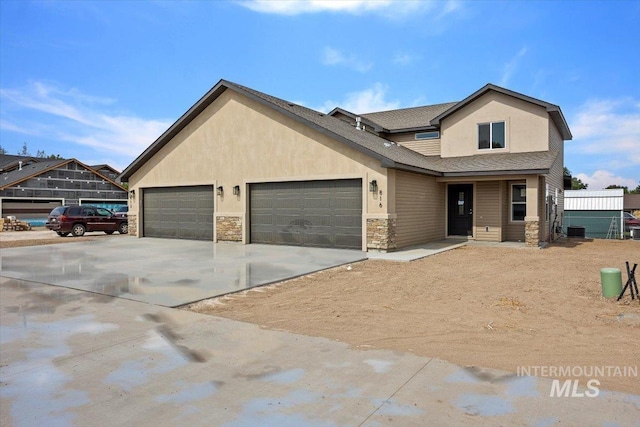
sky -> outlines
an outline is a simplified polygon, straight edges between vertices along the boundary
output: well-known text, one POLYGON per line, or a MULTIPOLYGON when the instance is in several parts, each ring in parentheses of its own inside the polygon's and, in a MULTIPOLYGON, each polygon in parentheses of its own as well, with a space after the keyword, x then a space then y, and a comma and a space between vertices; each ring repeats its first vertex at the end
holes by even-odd
POLYGON ((17 154, 25 143, 32 155, 40 150, 93 165, 106 163, 122 170, 222 78, 326 113, 338 105, 356 114, 462 100, 489 82, 560 106, 574 137, 565 144, 565 165, 592 190, 615 184, 635 188, 640 182, 640 1, 370 1, 296 1, 45 1, 1 0, 0 5, 0 146, 10 154, 17 154))

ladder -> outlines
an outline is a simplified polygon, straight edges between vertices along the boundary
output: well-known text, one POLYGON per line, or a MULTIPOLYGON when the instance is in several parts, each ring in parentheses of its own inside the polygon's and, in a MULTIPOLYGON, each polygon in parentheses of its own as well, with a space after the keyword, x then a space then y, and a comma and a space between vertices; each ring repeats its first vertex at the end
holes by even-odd
POLYGON ((613 216, 612 218, 606 238, 607 239, 616 239, 619 237, 617 237, 619 232, 617 219, 613 216))

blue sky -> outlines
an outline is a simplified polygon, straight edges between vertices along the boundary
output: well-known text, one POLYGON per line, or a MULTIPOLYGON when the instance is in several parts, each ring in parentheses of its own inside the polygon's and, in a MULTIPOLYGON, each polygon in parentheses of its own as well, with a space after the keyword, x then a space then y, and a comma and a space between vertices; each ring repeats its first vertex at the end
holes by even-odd
POLYGON ((503 2, 481 1, 238 1, 232 2, 112 1, 27 1, 1 0, 0 5, 0 146, 15 155, 26 141, 30 151, 74 157, 88 164, 108 163, 122 170, 221 78, 326 112, 337 105, 359 113, 461 100, 489 82, 560 105, 575 138, 566 144, 566 166, 594 190, 613 183, 636 187, 640 181, 640 1, 531 1, 503 2))

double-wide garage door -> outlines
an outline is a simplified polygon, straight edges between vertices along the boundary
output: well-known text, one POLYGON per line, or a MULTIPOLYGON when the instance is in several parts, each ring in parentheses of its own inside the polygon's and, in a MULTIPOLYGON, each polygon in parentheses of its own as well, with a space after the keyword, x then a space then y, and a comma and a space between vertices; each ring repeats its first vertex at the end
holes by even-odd
POLYGON ((190 187, 143 188, 143 235, 148 237, 173 238, 199 240, 213 240, 214 196, 213 186, 194 186, 190 187))
POLYGON ((362 245, 362 181, 359 179, 345 180, 282 182, 250 184, 250 237, 252 243, 258 243, 360 249, 362 245))

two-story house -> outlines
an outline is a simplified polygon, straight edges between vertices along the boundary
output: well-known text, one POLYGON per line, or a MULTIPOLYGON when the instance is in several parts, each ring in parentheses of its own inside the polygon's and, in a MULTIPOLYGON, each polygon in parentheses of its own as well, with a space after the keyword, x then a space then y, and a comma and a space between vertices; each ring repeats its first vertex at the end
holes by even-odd
POLYGON ((128 190, 115 180, 120 173, 108 165, 88 166, 75 159, 58 159, 2 154, 0 158, 0 217, 15 216, 19 219, 34 224, 43 225, 50 211, 56 207, 67 204, 92 204, 112 208, 128 203, 128 190))
POLYGON ((222 79, 150 146, 121 174, 121 181, 129 183, 129 205, 130 233, 142 236, 382 250, 387 251, 451 237, 491 241, 521 241, 532 247, 555 238, 563 217, 563 145, 572 135, 558 106, 489 84, 459 102, 364 114, 335 109, 327 115, 222 79))

